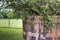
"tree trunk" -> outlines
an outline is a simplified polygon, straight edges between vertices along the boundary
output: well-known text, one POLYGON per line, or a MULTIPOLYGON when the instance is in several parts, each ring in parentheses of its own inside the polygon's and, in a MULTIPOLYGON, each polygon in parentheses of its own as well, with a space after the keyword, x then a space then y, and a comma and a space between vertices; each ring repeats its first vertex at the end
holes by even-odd
POLYGON ((39 17, 38 16, 31 16, 30 19, 28 20, 28 18, 27 17, 25 17, 25 20, 23 21, 23 31, 24 33, 23 33, 23 38, 24 38, 24 40, 33 40, 34 38, 32 38, 32 36, 35 36, 36 37, 36 40, 37 40, 38 38, 37 38, 39 36, 38 34, 40 33, 38 33, 37 36, 34 35, 36 30, 36 34, 39 31, 39 28, 38 25, 40 24, 38 22, 39 21, 39 17), (29 25, 31 23, 31 25, 28 27, 27 25, 29 25), (28 28, 31 27, 31 30, 28 28), (35 23, 38 23, 38 24, 35 24, 35 23), (30 34, 33 34, 33 35, 30 35, 30 34), (28 32, 29 32, 29 35, 28 32), (29 20, 31 20, 29 21, 29 20), (28 21, 27 21, 28 20, 28 21), (36 26, 37 26, 37 27, 36 26), (30 31, 29 30, 30 30, 30 31), (33 33, 34 33, 34 34, 33 33), (31 37, 30 36, 31 36, 31 37), (31 38, 32 38, 32 39, 31 38))
POLYGON ((23 21, 23 39, 26 40, 27 40, 27 20, 28 20, 26 16, 25 19, 23 21))

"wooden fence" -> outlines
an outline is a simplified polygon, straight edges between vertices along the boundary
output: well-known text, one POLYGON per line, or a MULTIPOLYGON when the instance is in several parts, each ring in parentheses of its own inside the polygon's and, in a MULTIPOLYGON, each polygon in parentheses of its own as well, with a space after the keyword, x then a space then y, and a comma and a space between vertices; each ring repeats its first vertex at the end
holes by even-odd
POLYGON ((2 27, 3 28, 7 27, 8 28, 22 28, 22 20, 20 19, 0 19, 0 29, 2 27))

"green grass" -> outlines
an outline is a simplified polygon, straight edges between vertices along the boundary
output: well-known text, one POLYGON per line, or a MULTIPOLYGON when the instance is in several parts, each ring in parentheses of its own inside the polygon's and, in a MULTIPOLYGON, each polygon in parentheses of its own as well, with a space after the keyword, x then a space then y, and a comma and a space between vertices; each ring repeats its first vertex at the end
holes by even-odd
POLYGON ((0 28, 0 40, 23 40, 22 36, 23 32, 22 34, 22 29, 18 29, 8 28, 0 28))

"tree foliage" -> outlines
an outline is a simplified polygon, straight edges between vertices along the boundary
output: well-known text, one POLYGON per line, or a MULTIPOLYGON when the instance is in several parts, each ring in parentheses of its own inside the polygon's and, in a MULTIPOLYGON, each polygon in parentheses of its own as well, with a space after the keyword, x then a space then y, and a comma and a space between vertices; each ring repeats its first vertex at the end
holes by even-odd
MULTIPOLYGON (((44 21, 51 22, 48 17, 48 16, 59 15, 60 15, 60 1, 58 0, 4 0, 6 1, 1 0, 3 3, 2 7, 7 8, 14 9, 13 13, 15 14, 10 13, 8 14, 7 14, 10 19, 12 16, 12 19, 14 15, 14 18, 23 18, 23 19, 29 16, 36 15, 42 16, 44 21), (7 4, 4 4, 5 3, 7 4)), ((47 24, 49 25, 48 22, 47 24)), ((47 27, 46 24, 45 26, 47 27)))
MULTIPOLYGON (((4 5, 5 6, 5 8, 11 8, 11 9, 14 9, 14 12, 20 15, 23 15, 23 12, 24 12, 24 14, 26 13, 26 14, 33 15, 36 14, 36 15, 40 15, 43 14, 43 11, 47 8, 47 11, 49 12, 49 15, 52 15, 52 14, 54 15, 54 14, 59 14, 59 11, 60 11, 60 1, 57 1, 57 0, 49 0, 49 1, 48 0, 5 0, 5 1, 2 1, 3 3, 6 2, 6 4, 4 5), (46 8, 43 7, 46 7, 46 8), (48 8, 50 8, 48 9, 48 8), (50 12, 49 11, 50 11, 50 12)), ((25 15, 24 16, 25 16, 25 15)))

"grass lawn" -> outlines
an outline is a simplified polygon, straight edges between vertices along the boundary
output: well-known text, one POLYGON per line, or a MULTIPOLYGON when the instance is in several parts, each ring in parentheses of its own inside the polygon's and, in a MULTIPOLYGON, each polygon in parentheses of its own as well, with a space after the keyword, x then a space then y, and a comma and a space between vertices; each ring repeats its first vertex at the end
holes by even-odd
POLYGON ((19 29, 9 28, 0 28, 0 40, 23 40, 22 37, 22 33, 23 35, 22 30, 23 29, 19 29))

